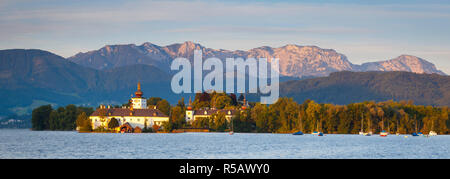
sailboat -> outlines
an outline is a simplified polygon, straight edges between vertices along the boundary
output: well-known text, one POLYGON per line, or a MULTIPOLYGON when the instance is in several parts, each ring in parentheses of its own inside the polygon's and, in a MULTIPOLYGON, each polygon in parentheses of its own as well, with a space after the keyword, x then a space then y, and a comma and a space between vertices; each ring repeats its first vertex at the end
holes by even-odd
POLYGON ((319 136, 323 136, 323 133, 319 131, 319 123, 317 123, 316 127, 317 125, 316 131, 313 131, 312 134, 315 135, 319 136))
POLYGON ((383 129, 380 133, 381 138, 382 137, 386 137, 388 134, 389 133, 384 130, 383 129))
POLYGON ((233 121, 234 121, 232 117, 230 120, 231 122, 230 130, 229 134, 232 135, 234 134, 234 130, 233 121))
POLYGON ((399 122, 397 119, 396 128, 396 134, 397 136, 400 135, 399 128, 399 122))
POLYGON ((300 122, 300 131, 293 133, 293 135, 303 135, 302 128, 303 130, 302 122, 302 120, 299 114, 300 122))
MULTIPOLYGON (((411 136, 419 136, 419 133, 417 132, 418 130, 417 125, 417 121, 416 116, 414 117, 415 121, 415 132, 411 134, 413 135, 411 136)), ((420 133, 420 134, 424 135, 421 133, 420 133)))
POLYGON ((363 134, 365 136, 371 136, 373 134, 371 130, 371 122, 369 118, 368 121, 368 132, 363 134))
POLYGON ((231 129, 229 133, 231 135, 235 134, 234 133, 233 123, 233 119, 231 119, 231 129))
POLYGON ((382 137, 386 137, 388 134, 389 133, 384 130, 384 120, 382 120, 382 131, 380 133, 381 138, 382 137))
POLYGON ((432 120, 432 127, 431 131, 430 131, 428 136, 437 136, 437 133, 433 130, 434 128, 434 120, 432 120))
POLYGON ((359 134, 360 135, 364 135, 363 127, 364 121, 364 114, 362 114, 361 123, 361 128, 359 134))

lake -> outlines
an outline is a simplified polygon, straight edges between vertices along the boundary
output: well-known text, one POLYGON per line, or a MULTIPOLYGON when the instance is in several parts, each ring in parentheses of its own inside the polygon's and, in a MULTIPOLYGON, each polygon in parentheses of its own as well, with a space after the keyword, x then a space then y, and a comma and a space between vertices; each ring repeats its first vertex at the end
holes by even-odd
POLYGON ((185 159, 208 158, 242 159, 255 158, 271 159, 284 158, 292 159, 301 158, 339 159, 344 158, 368 158, 373 159, 396 158, 439 158, 450 159, 450 135, 443 135, 428 137, 413 137, 409 135, 405 139, 406 135, 382 137, 376 135, 370 136, 348 135, 326 135, 322 137, 310 135, 296 136, 288 134, 259 134, 237 133, 230 135, 226 133, 178 133, 168 134, 162 133, 124 134, 100 133, 78 133, 74 131, 32 131, 25 129, 2 129, 0 133, 0 158, 130 158, 185 159))

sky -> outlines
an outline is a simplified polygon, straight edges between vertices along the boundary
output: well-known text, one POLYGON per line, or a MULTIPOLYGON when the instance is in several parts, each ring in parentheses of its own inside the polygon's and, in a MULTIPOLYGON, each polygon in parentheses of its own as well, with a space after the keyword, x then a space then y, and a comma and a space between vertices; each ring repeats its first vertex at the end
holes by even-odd
POLYGON ((209 48, 233 50, 247 50, 263 46, 280 47, 287 44, 306 45, 314 45, 322 48, 333 49, 345 55, 352 63, 359 64, 366 62, 388 60, 403 54, 414 55, 434 63, 439 69, 450 75, 450 1, 434 0, 423 1, 417 0, 392 1, 384 0, 347 0, 261 1, 253 0, 242 2, 232 0, 224 1, 144 1, 130 0, 126 1, 110 0, 89 1, 57 0, 0 0, 0 49, 22 48, 47 50, 64 57, 70 57, 79 52, 85 52, 98 49, 106 45, 121 44, 140 44, 147 42, 162 46, 188 41, 192 41, 209 48))

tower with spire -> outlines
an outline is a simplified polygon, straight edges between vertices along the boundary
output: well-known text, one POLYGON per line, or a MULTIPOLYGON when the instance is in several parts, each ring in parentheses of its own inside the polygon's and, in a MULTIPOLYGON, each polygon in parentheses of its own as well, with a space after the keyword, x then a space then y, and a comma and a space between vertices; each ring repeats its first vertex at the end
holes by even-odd
POLYGON ((245 95, 244 93, 243 103, 241 108, 242 110, 246 110, 248 107, 248 102, 246 100, 245 95))
POLYGON ((185 118, 186 122, 189 122, 194 119, 194 111, 193 109, 191 97, 189 99, 189 105, 187 106, 185 118))
POLYGON ((131 98, 132 106, 130 106, 134 109, 146 109, 147 107, 147 103, 146 98, 143 98, 143 92, 141 90, 141 86, 140 82, 138 82, 137 87, 137 91, 135 93, 135 97, 133 97, 131 98))

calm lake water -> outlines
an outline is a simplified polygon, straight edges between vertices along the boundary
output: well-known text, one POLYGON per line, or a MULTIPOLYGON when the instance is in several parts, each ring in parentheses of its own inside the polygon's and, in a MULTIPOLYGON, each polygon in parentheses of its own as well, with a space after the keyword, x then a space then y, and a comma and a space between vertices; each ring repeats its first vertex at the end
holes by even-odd
POLYGON ((35 131, 16 129, 0 130, 0 158, 164 158, 189 158, 231 158, 235 159, 250 158, 330 158, 377 158, 450 158, 450 135, 444 135, 429 137, 396 136, 392 135, 384 138, 376 135, 370 137, 355 135, 326 135, 322 137, 309 135, 295 136, 288 134, 252 134, 236 133, 232 135, 225 133, 189 133, 167 134, 115 134, 83 133, 60 131, 35 131))

